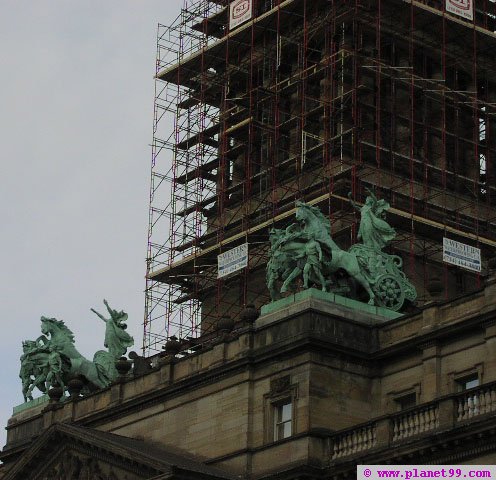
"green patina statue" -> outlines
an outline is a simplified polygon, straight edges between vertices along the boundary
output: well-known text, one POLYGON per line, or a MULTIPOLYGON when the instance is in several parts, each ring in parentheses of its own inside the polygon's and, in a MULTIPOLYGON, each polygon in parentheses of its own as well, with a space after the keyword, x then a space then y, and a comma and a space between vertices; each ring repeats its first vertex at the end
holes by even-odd
POLYGON ((132 346, 134 342, 133 338, 125 331, 127 326, 124 322, 127 320, 128 316, 123 310, 119 312, 110 308, 108 302, 104 299, 104 303, 110 315, 110 319, 107 319, 102 315, 93 309, 90 310, 93 312, 106 323, 106 327, 104 345, 112 356, 118 359, 126 353, 127 348, 132 346))
POLYGON ((395 230, 384 220, 385 212, 391 207, 384 199, 378 200, 370 190, 367 190, 370 195, 366 199, 365 204, 360 208, 351 198, 351 194, 349 194, 350 201, 354 208, 358 210, 361 215, 361 219, 357 238, 362 241, 365 246, 380 252, 389 242, 395 238, 396 234, 395 230))
POLYGON ((296 222, 283 229, 272 229, 270 233, 270 257, 267 267, 267 283, 272 300, 280 298, 282 292, 295 291, 301 277, 304 289, 314 285, 325 291, 343 294, 356 298, 359 293, 356 287, 360 287, 368 296, 368 303, 385 307, 397 311, 403 307, 405 300, 414 301, 416 297, 416 290, 406 278, 402 270, 402 261, 400 257, 383 252, 383 248, 395 237, 395 230, 385 221, 385 213, 390 207, 386 201, 377 199, 371 191, 362 208, 350 199, 351 205, 362 213, 358 237, 361 242, 354 245, 347 251, 341 249, 332 238, 330 221, 317 208, 298 201, 296 205, 296 222))
POLYGON ((110 315, 108 319, 92 309, 106 324, 104 346, 108 349, 97 351, 94 355, 93 361, 89 361, 78 352, 74 345, 74 337, 72 332, 63 321, 53 318, 41 317, 41 334, 36 341, 23 341, 23 354, 20 359, 21 363, 20 376, 22 383, 22 390, 25 402, 33 399, 32 393, 35 387, 44 393, 53 386, 57 385, 65 389, 69 380, 74 377, 79 377, 85 379, 85 386, 82 392, 89 392, 98 388, 106 387, 116 379, 118 374, 114 364, 126 351, 134 343, 133 338, 124 330, 128 327, 124 322, 128 317, 125 312, 111 309, 106 300, 103 300, 110 315))
POLYGON ((23 342, 23 354, 20 359, 21 363, 21 367, 19 375, 22 382, 22 392, 25 401, 33 399, 32 392, 35 387, 44 393, 46 392, 46 387, 45 380, 48 374, 48 360, 49 350, 40 345, 35 341, 28 340, 23 342))

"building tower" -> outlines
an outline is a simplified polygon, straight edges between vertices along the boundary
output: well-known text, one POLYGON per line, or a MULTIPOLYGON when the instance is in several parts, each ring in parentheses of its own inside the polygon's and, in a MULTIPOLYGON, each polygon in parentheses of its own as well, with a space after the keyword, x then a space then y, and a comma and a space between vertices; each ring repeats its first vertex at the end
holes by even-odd
POLYGON ((269 229, 286 225, 293 214, 295 199, 319 206, 331 219, 334 237, 343 249, 356 240, 358 217, 347 198, 350 191, 356 202, 363 202, 369 189, 392 204, 389 219, 399 233, 390 251, 402 257, 405 271, 419 292, 418 307, 432 300, 449 299, 481 287, 485 270, 472 272, 443 263, 443 237, 482 249, 482 259, 491 259, 496 237, 494 152, 496 88, 492 54, 496 9, 493 1, 466 2, 461 0, 403 1, 255 0, 237 1, 188 1, 174 25, 159 28, 149 241, 147 300, 144 346, 151 352, 171 333, 184 337, 207 333, 223 314, 236 317, 245 304, 263 305, 269 301, 265 280, 269 229), (220 279, 217 274, 217 255, 247 242, 250 262, 242 272, 220 279), (174 132, 161 132, 170 116, 174 116, 174 132))

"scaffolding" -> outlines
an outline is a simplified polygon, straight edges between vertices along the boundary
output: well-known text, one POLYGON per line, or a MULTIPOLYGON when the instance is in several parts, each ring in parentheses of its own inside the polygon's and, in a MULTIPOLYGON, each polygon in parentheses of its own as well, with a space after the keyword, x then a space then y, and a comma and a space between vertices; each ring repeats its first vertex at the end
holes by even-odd
POLYGON ((453 268, 442 262, 442 237, 446 236, 481 248, 483 259, 491 258, 496 242, 496 199, 494 158, 496 118, 496 70, 492 52, 496 44, 496 6, 492 0, 476 0, 473 22, 444 12, 444 0, 354 0, 253 0, 253 19, 229 31, 229 1, 186 1, 176 23, 158 29, 156 93, 154 115, 146 300, 143 349, 150 353, 158 350, 169 336, 194 337, 208 333, 223 314, 236 318, 248 302, 260 306, 269 301, 265 280, 269 229, 286 225, 294 214, 294 202, 299 199, 318 206, 329 216, 337 242, 345 249, 356 240, 358 220, 349 202, 348 193, 359 203, 371 189, 392 205, 388 215, 398 234, 390 250, 403 258, 406 273, 419 290, 419 304, 442 298, 450 299, 480 285, 484 276, 453 268), (243 243, 249 244, 249 265, 242 272, 224 279, 217 279, 217 255, 243 243))
MULTIPOLYGON (((200 173, 200 169, 217 158, 216 143, 203 138, 210 127, 214 129, 219 109, 206 103, 203 97, 205 91, 200 91, 195 99, 190 89, 170 82, 164 83, 156 78, 153 129, 151 181, 149 218, 143 349, 150 353, 159 349, 172 331, 182 337, 187 333, 192 333, 197 328, 199 307, 198 300, 194 298, 178 304, 183 288, 190 286, 185 276, 178 285, 166 285, 153 279, 150 274, 158 269, 170 266, 197 251, 197 240, 204 232, 205 226, 199 206, 215 192, 215 182, 200 173)), ((209 38, 201 31, 194 30, 203 21, 221 8, 204 1, 186 2, 179 15, 170 26, 158 24, 157 39, 156 73, 180 63, 190 55, 209 46, 209 38)), ((197 79, 202 85, 206 84, 208 71, 204 70, 196 73, 203 78, 197 79)))

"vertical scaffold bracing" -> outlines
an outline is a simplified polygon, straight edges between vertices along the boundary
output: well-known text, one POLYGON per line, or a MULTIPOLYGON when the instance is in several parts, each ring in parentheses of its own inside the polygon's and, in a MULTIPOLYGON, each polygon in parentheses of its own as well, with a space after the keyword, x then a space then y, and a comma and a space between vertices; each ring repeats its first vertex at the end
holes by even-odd
MULTIPOLYGON (((213 125, 218 117, 218 109, 205 103, 202 98, 192 99, 189 89, 173 83, 166 83, 156 78, 154 108, 147 264, 147 271, 143 349, 150 353, 159 349, 169 335, 174 333, 180 336, 193 335, 199 323, 199 300, 194 298, 178 303, 182 296, 181 285, 167 285, 151 278, 150 273, 168 266, 195 252, 198 247, 194 239, 200 238, 205 228, 199 205, 215 192, 215 183, 204 179, 199 176, 193 181, 188 176, 191 169, 197 169, 217 156, 214 147, 198 142, 189 149, 188 138, 201 135, 204 130, 213 125), (188 244, 184 249, 178 247, 188 244)), ((220 9, 205 1, 187 1, 176 20, 170 26, 158 25, 157 37, 156 73, 179 63, 190 55, 208 46, 208 38, 200 31, 191 28, 220 9)), ((184 277, 184 285, 189 280, 184 277)))
POLYGON ((492 53, 496 45, 496 3, 488 0, 475 0, 473 21, 445 13, 445 0, 353 0, 246 0, 253 17, 229 29, 230 1, 187 0, 173 25, 158 27, 156 85, 153 132, 146 298, 143 350, 153 354, 173 334, 183 339, 209 333, 223 315, 236 318, 247 303, 262 305, 270 300, 264 282, 271 227, 282 228, 293 220, 295 199, 318 205, 332 222, 333 236, 343 249, 355 242, 359 217, 349 203, 349 193, 358 204, 372 191, 392 205, 387 217, 398 233, 390 249, 402 258, 405 272, 419 291, 418 306, 428 301, 449 299, 482 285, 487 265, 478 274, 442 263, 443 236, 480 248, 483 260, 492 257, 496 241, 496 201, 494 155, 496 132, 496 62, 492 53), (246 242, 249 248, 249 267, 229 277, 217 278, 217 255, 246 242))

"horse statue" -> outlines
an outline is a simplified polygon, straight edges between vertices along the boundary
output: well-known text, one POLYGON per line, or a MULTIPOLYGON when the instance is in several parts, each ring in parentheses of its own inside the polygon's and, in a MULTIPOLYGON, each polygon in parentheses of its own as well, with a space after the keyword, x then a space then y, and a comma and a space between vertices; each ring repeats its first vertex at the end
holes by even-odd
POLYGON ((32 400, 32 392, 35 387, 44 393, 56 384, 64 389, 70 379, 74 377, 82 377, 86 382, 85 391, 90 391, 107 386, 117 378, 118 374, 114 364, 134 342, 132 337, 125 331, 127 315, 125 312, 111 309, 105 299, 105 304, 110 315, 108 319, 91 308, 106 324, 104 345, 108 351, 100 350, 95 353, 92 361, 88 360, 76 349, 73 332, 66 326, 64 321, 41 316, 41 335, 34 341, 23 341, 23 354, 21 358, 21 370, 20 375, 23 387, 23 394, 25 401, 32 400))
POLYGON ((72 331, 65 325, 64 321, 51 318, 41 317, 41 330, 43 334, 40 338, 45 344, 51 352, 55 351, 60 353, 64 357, 69 360, 70 365, 69 370, 65 372, 68 376, 74 376, 81 375, 85 377, 89 383, 98 388, 102 388, 108 385, 110 379, 113 375, 112 369, 116 367, 112 365, 112 356, 107 352, 101 351, 95 352, 94 361, 89 361, 76 349, 74 337, 72 331), (49 340, 46 335, 50 336, 49 340), (94 362, 98 359, 98 363, 94 362))
POLYGON ((332 239, 330 222, 317 208, 298 201, 296 205, 296 218, 300 224, 292 224, 284 231, 280 230, 276 233, 277 241, 271 248, 271 257, 268 263, 267 277, 269 290, 273 300, 279 296, 275 288, 276 281, 280 278, 284 280, 279 293, 284 293, 291 289, 295 280, 303 274, 304 288, 308 288, 310 283, 319 284, 323 291, 327 291, 329 285, 336 282, 331 277, 339 271, 343 270, 362 285, 369 295, 369 304, 373 304, 375 295, 362 272, 356 256, 341 249, 332 239))
POLYGON ((20 359, 21 363, 21 368, 19 374, 22 384, 22 390, 24 401, 33 400, 32 392, 36 387, 43 393, 47 391, 45 380, 48 373, 48 350, 38 352, 39 344, 35 341, 27 340, 23 342, 23 354, 20 359))
POLYGON ((270 257, 267 266, 267 283, 272 301, 276 300, 283 294, 298 287, 296 283, 301 276, 304 289, 314 285, 325 291, 349 295, 353 293, 356 285, 361 286, 368 297, 368 304, 383 306, 393 310, 399 310, 402 306, 405 298, 412 301, 416 298, 415 288, 407 280, 401 269, 402 263, 400 257, 386 254, 382 250, 385 245, 395 237, 395 230, 384 220, 384 214, 390 205, 383 200, 378 200, 371 192, 364 205, 360 208, 352 201, 352 205, 360 211, 362 218, 359 232, 362 243, 353 245, 348 251, 341 249, 332 238, 331 223, 318 208, 299 201, 296 202, 296 223, 291 224, 285 229, 272 229, 269 237, 271 242, 270 257), (283 282, 279 290, 278 283, 283 282))
POLYGON ((356 256, 349 252, 341 249, 334 241, 331 236, 331 225, 329 219, 323 215, 321 211, 316 207, 310 206, 302 202, 296 202, 296 219, 302 223, 304 232, 306 232, 317 241, 323 244, 328 250, 330 254, 330 258, 326 266, 328 273, 333 274, 342 269, 352 278, 358 282, 365 290, 369 296, 368 304, 373 305, 374 303, 375 295, 371 288, 367 278, 363 275, 362 270, 356 256))

